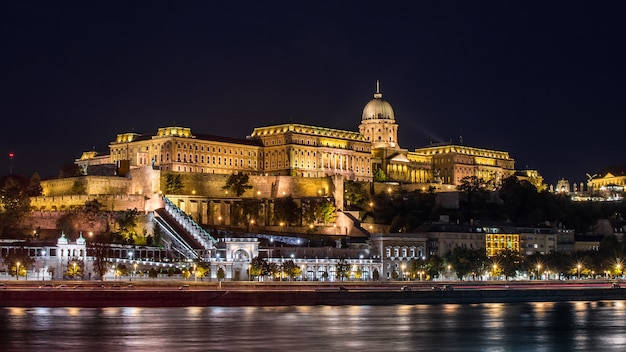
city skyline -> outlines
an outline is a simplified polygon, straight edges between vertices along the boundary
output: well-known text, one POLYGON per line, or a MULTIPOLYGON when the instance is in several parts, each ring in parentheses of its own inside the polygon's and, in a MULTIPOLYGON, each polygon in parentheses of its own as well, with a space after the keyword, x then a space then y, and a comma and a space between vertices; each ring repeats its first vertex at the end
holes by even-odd
POLYGON ((154 133, 159 127, 177 125, 207 134, 243 138, 257 127, 281 123, 297 123, 357 131, 362 111, 374 92, 376 80, 380 80, 382 93, 395 109, 400 147, 411 150, 437 142, 462 141, 466 145, 507 151, 516 162, 516 169, 537 169, 551 185, 562 177, 576 183, 605 167, 626 163, 618 134, 611 133, 626 111, 624 100, 624 31, 619 16, 624 4, 602 6, 573 2, 563 6, 546 4, 380 4, 368 1, 301 5, 288 3, 257 4, 244 2, 235 4, 189 3, 175 6, 160 2, 134 3, 49 4, 44 2, 5 5, 1 35, 8 51, 0 59, 6 69, 0 107, 6 129, 1 143, 4 170, 28 175, 36 171, 43 177, 56 176, 60 167, 80 157, 81 152, 94 149, 104 153, 119 132, 154 133))

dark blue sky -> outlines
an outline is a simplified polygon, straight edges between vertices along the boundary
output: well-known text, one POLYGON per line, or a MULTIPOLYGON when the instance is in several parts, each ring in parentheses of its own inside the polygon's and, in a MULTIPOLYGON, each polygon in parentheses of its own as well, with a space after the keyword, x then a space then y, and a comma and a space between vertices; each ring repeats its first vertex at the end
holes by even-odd
POLYGON ((71 162, 86 150, 108 151, 108 144, 120 132, 154 133, 159 126, 184 125, 199 133, 246 137, 255 126, 291 122, 357 130, 363 108, 374 92, 376 80, 380 80, 382 93, 395 109, 400 145, 411 150, 432 142, 463 139, 467 145, 508 150, 519 168, 537 168, 550 184, 562 177, 578 182, 607 165, 626 164, 623 127, 626 110, 626 5, 622 2, 490 2, 296 1, 171 1, 102 1, 13 1, 0 4, 1 83, 0 108, 3 123, 0 151, 4 154, 3 173, 9 172, 8 152, 14 152, 13 172, 29 175, 37 170, 43 177, 56 176, 61 165, 71 162))

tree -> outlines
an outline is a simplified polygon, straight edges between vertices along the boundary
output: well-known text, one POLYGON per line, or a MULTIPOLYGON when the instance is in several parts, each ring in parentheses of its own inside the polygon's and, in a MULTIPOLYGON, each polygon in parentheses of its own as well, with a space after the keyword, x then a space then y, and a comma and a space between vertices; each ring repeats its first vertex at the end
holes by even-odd
POLYGON ((181 271, 181 274, 184 279, 188 279, 191 275, 191 271, 189 269, 185 268, 181 271))
POLYGON ((543 211, 544 205, 536 188, 529 181, 519 181, 514 175, 503 180, 499 193, 501 198, 504 202, 503 206, 507 219, 513 222, 518 223, 532 225, 542 222, 545 216, 543 211))
POLYGON ((258 278, 262 276, 264 276, 268 274, 266 271, 267 267, 267 265, 266 261, 258 256, 254 258, 253 258, 250 265, 250 276, 253 278, 258 278))
POLYGON ((316 209, 315 213, 316 219, 319 223, 331 223, 335 221, 336 213, 336 208, 332 201, 331 203, 328 199, 324 199, 320 202, 316 202, 316 209))
POLYGON ((268 273, 266 274, 274 278, 275 278, 280 275, 281 269, 277 263, 273 262, 265 262, 265 267, 263 270, 268 273))
POLYGON ((36 171, 30 179, 27 191, 28 196, 33 197, 41 196, 43 191, 41 184, 41 180, 39 175, 36 171))
POLYGON ((148 277, 154 280, 155 279, 158 277, 159 272, 155 268, 151 268, 148 273, 148 277))
POLYGON ((129 209, 119 213, 116 220, 118 225, 118 230, 122 238, 125 243, 134 244, 135 242, 134 237, 137 235, 136 230, 137 220, 140 213, 135 209, 129 209))
POLYGON ((302 206, 302 210, 303 222, 307 224, 314 224, 316 221, 316 212, 317 200, 313 199, 310 200, 304 201, 303 200, 302 206))
POLYGON ((289 260, 282 263, 282 272, 291 279, 295 279, 295 278, 300 276, 301 274, 301 268, 295 264, 294 260, 289 260))
POLYGON ((333 203, 326 199, 310 199, 302 204, 303 221, 308 224, 323 223, 329 223, 333 222, 336 215, 336 209, 333 203))
POLYGON ((86 182, 84 178, 76 178, 70 190, 71 195, 83 195, 87 193, 87 191, 86 182))
POLYGON ((256 221, 259 215, 261 205, 260 200, 256 199, 243 199, 241 202, 241 209, 244 221, 245 221, 248 233, 250 230, 250 225, 256 221))
POLYGON ((93 259, 93 271, 96 276, 102 281, 104 281, 104 277, 109 270, 109 265, 110 265, 108 253, 110 248, 111 240, 111 236, 110 232, 106 232, 99 234, 95 234, 90 241, 87 242, 88 249, 93 259))
POLYGON ((291 196, 276 198, 274 201, 274 221, 276 225, 281 223, 286 225, 290 225, 297 224, 299 221, 300 210, 298 206, 291 196))
POLYGON ((519 252, 506 248, 497 255, 492 258, 494 264, 499 272, 497 273, 504 275, 506 279, 516 276, 517 272, 522 266, 522 258, 519 252))
POLYGON ((116 271, 115 275, 120 277, 123 276, 129 276, 130 272, 129 268, 126 265, 122 264, 118 264, 116 268, 116 271))
POLYGON ((194 271, 194 276, 196 279, 199 278, 202 280, 205 277, 210 277, 211 272, 209 263, 208 263, 204 261, 196 261, 194 271))
POLYGON ((487 183, 483 179, 476 176, 466 176, 461 179, 461 183, 457 187, 458 190, 466 193, 470 209, 472 209, 476 202, 480 200, 484 200, 486 198, 487 190, 486 191, 487 183))
POLYGON ((30 199, 27 193, 22 186, 17 178, 10 176, 5 179, 2 189, 0 191, 0 201, 3 210, 0 214, 0 236, 8 229, 17 225, 20 221, 30 210, 30 199))
POLYGON ((368 194, 364 187, 363 188, 363 183, 355 181, 344 181, 344 199, 347 206, 350 207, 352 206, 361 207, 364 202, 368 199, 368 194))
POLYGON ((4 257, 4 262, 10 274, 15 275, 16 279, 19 279, 20 276, 26 276, 29 267, 34 261, 29 255, 28 250, 24 248, 12 248, 4 257))
POLYGON ((179 194, 183 192, 184 187, 182 179, 182 175, 178 173, 168 173, 165 178, 165 190, 166 194, 179 194))
POLYGON ((328 272, 326 271, 325 270, 322 274, 322 278, 323 280, 327 280, 329 276, 328 272))
POLYGON ((237 197, 241 197, 246 191, 253 188, 252 186, 248 184, 249 180, 249 176, 240 172, 238 173, 234 173, 229 176, 225 185, 221 188, 224 190, 232 193, 237 197))
POLYGON ((451 264, 455 271, 458 278, 461 280, 467 275, 471 273, 480 273, 486 261, 486 254, 485 249, 472 249, 464 247, 456 247, 446 254, 447 262, 451 264))
POLYGON ((378 281, 380 277, 380 273, 379 272, 377 269, 374 269, 372 276, 372 278, 374 281, 378 281))
POLYGON ((409 261, 409 271, 411 278, 419 277, 424 280, 429 280, 438 277, 444 267, 442 258, 436 255, 432 255, 425 259, 419 258, 414 258, 409 261))
POLYGON ((384 182, 388 180, 386 173, 381 169, 379 168, 374 171, 373 178, 374 182, 384 182))
POLYGON ((221 281, 222 280, 224 280, 225 276, 225 272, 223 268, 221 267, 220 267, 217 272, 217 279, 221 281))
POLYGON ((70 278, 82 277, 83 276, 84 262, 81 260, 77 258, 73 258, 69 260, 68 261, 68 262, 66 270, 66 276, 70 278))
POLYGON ((350 275, 350 265, 344 260, 346 259, 342 259, 337 263, 336 270, 337 279, 340 281, 344 281, 349 279, 350 275))
POLYGON ((102 208, 102 204, 96 199, 92 200, 87 200, 85 203, 83 210, 87 213, 92 213, 96 214, 99 213, 101 208, 102 208))

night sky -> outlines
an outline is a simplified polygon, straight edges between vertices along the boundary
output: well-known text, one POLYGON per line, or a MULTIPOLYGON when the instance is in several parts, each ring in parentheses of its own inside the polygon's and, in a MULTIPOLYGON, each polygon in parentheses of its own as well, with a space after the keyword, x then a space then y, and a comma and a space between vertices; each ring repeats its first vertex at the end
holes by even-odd
POLYGON ((10 172, 9 152, 16 153, 12 163, 13 172, 29 176, 37 170, 44 178, 57 176, 59 168, 91 149, 108 153, 108 144, 121 132, 155 133, 157 128, 173 125, 189 126, 193 132, 245 138, 255 127, 288 122, 308 124, 357 131, 363 107, 374 94, 376 80, 380 80, 382 95, 392 104, 399 127, 399 145, 410 150, 435 142, 462 140, 467 145, 508 151, 516 161, 516 169, 537 168, 552 185, 561 177, 578 182, 606 166, 626 164, 624 121, 626 110, 626 2, 430 1, 405 2, 379 1, 170 1, 61 1, 5 1, 0 5, 1 85, 0 97, 2 173, 10 172))

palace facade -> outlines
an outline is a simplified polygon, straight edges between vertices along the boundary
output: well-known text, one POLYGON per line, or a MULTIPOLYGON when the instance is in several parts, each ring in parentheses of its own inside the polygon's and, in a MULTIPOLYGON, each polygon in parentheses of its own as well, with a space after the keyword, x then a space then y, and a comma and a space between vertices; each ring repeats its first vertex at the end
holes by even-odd
POLYGON ((150 166, 167 171, 223 174, 242 173, 252 175, 308 177, 319 177, 342 175, 348 180, 363 181, 389 181, 409 183, 458 185, 464 177, 474 176, 495 182, 514 174, 514 161, 507 152, 473 147, 450 143, 434 144, 411 151, 401 148, 398 142, 398 127, 392 105, 384 99, 378 83, 373 98, 364 106, 359 132, 299 124, 282 124, 255 128, 247 138, 234 138, 199 134, 186 127, 175 126, 159 128, 155 134, 121 133, 109 146, 109 155, 99 155, 94 152, 85 152, 76 162, 86 174, 97 174, 93 170, 109 165, 116 165, 118 174, 124 175, 132 168, 150 166))

